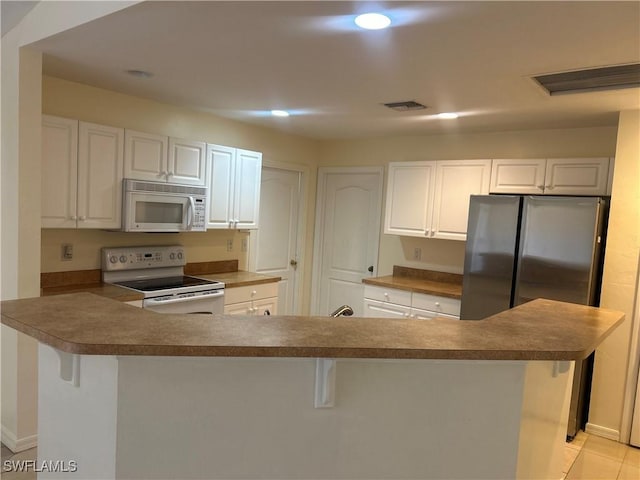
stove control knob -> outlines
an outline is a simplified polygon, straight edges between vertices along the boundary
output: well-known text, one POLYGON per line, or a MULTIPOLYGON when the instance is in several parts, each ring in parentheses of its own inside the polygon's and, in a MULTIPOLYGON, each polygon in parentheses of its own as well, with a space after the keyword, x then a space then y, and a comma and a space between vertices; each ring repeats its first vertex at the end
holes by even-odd
POLYGON ((125 255, 121 255, 119 258, 120 262, 125 264, 127 259, 125 255))
POLYGON ((110 256, 109 258, 109 262, 113 264, 117 263, 118 259, 116 256, 110 256))
POLYGON ((176 256, 176 254, 172 252, 169 256, 170 260, 174 260, 176 256))
POLYGON ((180 260, 182 260, 183 256, 183 254, 180 250, 177 254, 177 258, 180 260))

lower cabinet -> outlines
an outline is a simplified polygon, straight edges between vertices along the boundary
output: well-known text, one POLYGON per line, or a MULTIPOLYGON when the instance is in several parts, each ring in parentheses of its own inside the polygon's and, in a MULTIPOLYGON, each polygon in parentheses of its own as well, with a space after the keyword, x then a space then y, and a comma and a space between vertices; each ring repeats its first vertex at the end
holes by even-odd
POLYGON ((363 307, 363 316, 375 318, 405 318, 430 319, 436 316, 455 319, 459 319, 460 309, 460 300, 451 298, 419 293, 414 293, 396 289, 365 285, 365 295, 363 307))
POLYGON ((277 315, 278 293, 278 282, 273 283, 226 288, 225 291, 225 300, 224 313, 230 315, 277 315))

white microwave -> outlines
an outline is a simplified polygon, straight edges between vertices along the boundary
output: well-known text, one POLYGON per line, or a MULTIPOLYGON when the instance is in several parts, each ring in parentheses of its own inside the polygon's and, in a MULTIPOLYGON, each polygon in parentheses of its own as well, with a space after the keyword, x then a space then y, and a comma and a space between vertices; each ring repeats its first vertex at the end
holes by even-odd
POLYGON ((206 224, 207 187, 203 187, 157 182, 142 181, 131 179, 123 179, 123 230, 129 232, 163 232, 206 231, 206 224))

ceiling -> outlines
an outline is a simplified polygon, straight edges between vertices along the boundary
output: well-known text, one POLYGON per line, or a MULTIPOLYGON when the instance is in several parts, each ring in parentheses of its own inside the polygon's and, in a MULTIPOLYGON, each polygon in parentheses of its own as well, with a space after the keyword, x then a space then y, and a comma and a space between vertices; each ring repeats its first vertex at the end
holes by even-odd
POLYGON ((153 2, 147 1, 36 43, 35 47, 44 52, 43 68, 46 74, 125 93, 207 111, 213 114, 317 139, 357 138, 388 135, 419 135, 449 132, 476 132, 617 125, 617 111, 640 108, 640 88, 549 97, 532 79, 532 75, 640 62, 640 2, 444 2, 247 1, 153 2), (355 14, 373 10, 386 12, 393 20, 392 28, 380 31, 359 31, 352 22, 355 14), (428 106, 424 111, 395 112, 380 104, 412 99, 428 106), (152 78, 138 78, 124 73, 131 68, 153 72, 152 78), (289 118, 276 118, 266 114, 274 108, 292 111, 289 118), (437 119, 435 113, 460 112, 456 120, 437 119))

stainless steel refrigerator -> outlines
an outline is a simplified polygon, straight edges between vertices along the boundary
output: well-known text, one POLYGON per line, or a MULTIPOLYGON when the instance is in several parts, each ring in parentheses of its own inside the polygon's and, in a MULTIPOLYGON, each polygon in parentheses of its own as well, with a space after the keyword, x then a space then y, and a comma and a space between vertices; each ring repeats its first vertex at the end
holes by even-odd
MULTIPOLYGON (((599 305, 602 254, 606 220, 606 199, 596 197, 573 197, 485 195, 471 197, 470 202, 461 305, 461 320, 478 320, 534 299, 543 298, 588 305, 599 305)), ((572 438, 583 425, 587 411, 593 356, 582 362, 576 362, 567 436, 572 438)))

